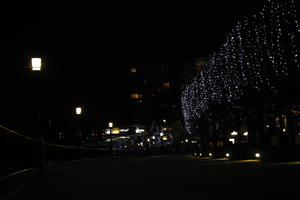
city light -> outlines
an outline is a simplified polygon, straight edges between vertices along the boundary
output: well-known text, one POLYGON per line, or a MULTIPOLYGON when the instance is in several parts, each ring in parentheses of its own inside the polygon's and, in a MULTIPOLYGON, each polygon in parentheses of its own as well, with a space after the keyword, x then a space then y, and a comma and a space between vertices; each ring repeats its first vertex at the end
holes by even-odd
POLYGON ((80 115, 82 112, 82 108, 80 107, 76 107, 75 111, 77 115, 80 115))
POLYGON ((154 136, 152 136, 152 139, 155 140, 157 138, 154 136))
POLYGON ((248 132, 247 131, 243 133, 244 136, 248 136, 248 132))
POLYGON ((112 134, 119 134, 120 132, 119 128, 113 128, 112 130, 112 134))
POLYGON ((230 157, 230 154, 228 153, 226 153, 226 157, 230 157))
POLYGON ((137 133, 142 133, 146 130, 142 129, 141 129, 137 127, 135 131, 137 133))
POLYGON ((261 156, 260 153, 255 153, 255 157, 258 158, 262 157, 261 156))
POLYGON ((232 134, 230 135, 234 136, 238 135, 238 132, 234 131, 230 133, 232 134))
POLYGON ((113 122, 109 122, 108 124, 110 129, 111 128, 113 127, 113 122))
POLYGON ((229 138, 229 143, 230 141, 233 145, 235 143, 235 139, 233 138, 229 138))
POLYGON ((163 136, 162 139, 164 141, 168 140, 168 137, 167 136, 163 136))
POLYGON ((31 67, 32 71, 41 71, 41 66, 42 66, 41 62, 41 58, 31 58, 31 67))
POLYGON ((163 136, 164 135, 162 131, 160 134, 160 136, 163 136))
POLYGON ((211 153, 209 153, 209 155, 211 158, 213 154, 211 153))
POLYGON ((185 142, 188 143, 188 139, 186 139, 185 142))
POLYGON ((163 119, 163 122, 166 123, 166 119, 163 119))

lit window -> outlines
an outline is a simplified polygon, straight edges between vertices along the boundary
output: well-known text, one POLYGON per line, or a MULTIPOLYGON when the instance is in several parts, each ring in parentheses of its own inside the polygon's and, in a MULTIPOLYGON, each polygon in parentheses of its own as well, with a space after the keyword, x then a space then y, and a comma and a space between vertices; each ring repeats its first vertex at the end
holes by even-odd
POLYGON ((205 62, 203 61, 197 61, 196 64, 196 70, 199 70, 203 69, 203 68, 205 64, 205 62))
POLYGON ((166 89, 170 88, 170 82, 164 82, 163 84, 163 88, 166 89))
POLYGON ((132 93, 131 96, 132 99, 138 99, 142 97, 142 95, 137 93, 132 93))
POLYGON ((131 68, 131 73, 136 73, 137 71, 137 69, 135 68, 131 68))

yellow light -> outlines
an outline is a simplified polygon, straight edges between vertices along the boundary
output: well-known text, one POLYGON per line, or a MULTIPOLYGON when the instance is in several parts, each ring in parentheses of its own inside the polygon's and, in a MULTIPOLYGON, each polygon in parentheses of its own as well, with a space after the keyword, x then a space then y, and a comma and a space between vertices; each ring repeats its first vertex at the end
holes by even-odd
POLYGON ((258 158, 262 157, 261 156, 260 153, 255 153, 255 157, 258 158))
POLYGON ((142 98, 142 94, 134 93, 131 94, 131 99, 141 99, 142 98))
POLYGON ((166 89, 170 88, 170 82, 164 82, 163 84, 163 88, 166 89))
POLYGON ((167 136, 163 136, 162 140, 166 141, 167 139, 168 141, 168 137, 167 136))
POLYGON ((112 134, 119 134, 120 132, 119 128, 113 128, 112 130, 112 134))
POLYGON ((137 71, 137 69, 135 68, 131 68, 131 73, 136 73, 137 71))
POLYGON ((41 58, 31 58, 31 67, 32 71, 41 71, 41 58))
POLYGON ((226 157, 230 157, 230 154, 228 153, 226 153, 226 157))
POLYGON ((82 113, 82 108, 80 107, 76 107, 76 114, 79 115, 82 113))

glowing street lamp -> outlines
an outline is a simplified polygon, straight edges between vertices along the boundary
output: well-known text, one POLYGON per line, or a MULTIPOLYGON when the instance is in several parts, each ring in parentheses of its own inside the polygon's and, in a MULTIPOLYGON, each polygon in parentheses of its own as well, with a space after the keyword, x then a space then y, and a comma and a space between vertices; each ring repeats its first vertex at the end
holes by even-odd
POLYGON ((76 107, 75 111, 77 115, 81 115, 82 111, 82 108, 80 107, 76 107))
POLYGON ((110 129, 110 142, 111 154, 113 157, 113 147, 112 138, 112 134, 113 122, 109 122, 108 125, 110 129))
POLYGON ((82 113, 82 108, 80 107, 76 107, 75 110, 75 112, 78 117, 77 116, 78 126, 78 132, 76 138, 77 136, 77 140, 80 152, 79 150, 79 162, 82 163, 83 157, 82 141, 81 140, 81 131, 80 116, 82 113))
POLYGON ((32 71, 41 71, 42 63, 42 62, 41 58, 31 58, 31 67, 32 71))
MULTIPOLYGON (((37 134, 39 135, 40 141, 40 173, 44 172, 43 171, 45 159, 44 154, 45 154, 44 149, 44 141, 42 132, 40 130, 40 107, 41 106, 37 105, 37 134)), ((32 71, 41 71, 42 63, 42 62, 41 58, 31 58, 30 63, 31 66, 28 67, 31 68, 32 71)))

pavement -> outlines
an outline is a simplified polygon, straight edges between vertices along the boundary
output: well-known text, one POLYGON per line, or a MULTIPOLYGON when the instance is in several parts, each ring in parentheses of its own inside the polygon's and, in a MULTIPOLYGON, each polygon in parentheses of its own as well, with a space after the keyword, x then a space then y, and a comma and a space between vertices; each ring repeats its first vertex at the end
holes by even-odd
POLYGON ((85 160, 82 164, 76 162, 72 162, 62 165, 53 165, 47 168, 42 176, 35 179, 26 185, 15 199, 25 200, 32 199, 70 199, 74 200, 79 199, 149 199, 176 198, 219 199, 244 199, 299 198, 300 194, 298 187, 298 180, 300 180, 300 162, 263 163, 257 160, 248 160, 230 161, 226 159, 215 159, 196 157, 188 155, 164 155, 160 156, 134 157, 127 157, 105 158, 85 160))

